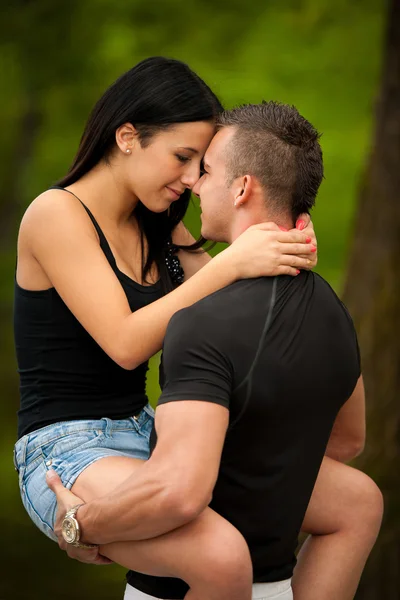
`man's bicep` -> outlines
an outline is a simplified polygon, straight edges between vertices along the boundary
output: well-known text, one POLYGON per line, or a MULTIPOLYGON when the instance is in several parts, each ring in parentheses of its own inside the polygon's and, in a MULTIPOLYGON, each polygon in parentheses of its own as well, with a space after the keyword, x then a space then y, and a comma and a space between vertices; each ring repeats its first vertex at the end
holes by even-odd
POLYGON ((155 426, 157 435, 157 445, 150 460, 157 460, 172 481, 171 486, 196 507, 203 509, 210 501, 218 473, 222 451, 229 420, 229 408, 233 382, 233 374, 226 325, 221 323, 208 306, 200 303, 176 314, 171 320, 166 334, 163 352, 164 380, 163 389, 156 412, 155 426))
POLYGON ((187 500, 202 509, 209 504, 218 474, 223 446, 229 421, 229 411, 223 406, 216 403, 193 400, 182 400, 163 404, 156 409, 155 425, 157 436, 157 444, 152 456, 152 460, 166 464, 172 480, 171 485, 187 500))

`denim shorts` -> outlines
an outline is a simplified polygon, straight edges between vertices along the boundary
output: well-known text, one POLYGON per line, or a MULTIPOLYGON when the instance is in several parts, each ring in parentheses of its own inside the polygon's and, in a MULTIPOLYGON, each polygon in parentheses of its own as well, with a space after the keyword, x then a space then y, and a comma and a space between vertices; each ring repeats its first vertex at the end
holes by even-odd
POLYGON ((36 526, 52 540, 57 541, 54 531, 54 525, 57 506, 55 494, 47 487, 45 476, 48 469, 54 469, 60 477, 64 486, 70 489, 84 469, 101 458, 112 456, 121 456, 145 460, 149 459, 149 441, 154 421, 154 409, 148 404, 138 415, 122 420, 112 420, 106 417, 99 420, 85 420, 61 422, 44 427, 22 437, 14 446, 14 465, 19 474, 19 483, 23 505, 36 526))

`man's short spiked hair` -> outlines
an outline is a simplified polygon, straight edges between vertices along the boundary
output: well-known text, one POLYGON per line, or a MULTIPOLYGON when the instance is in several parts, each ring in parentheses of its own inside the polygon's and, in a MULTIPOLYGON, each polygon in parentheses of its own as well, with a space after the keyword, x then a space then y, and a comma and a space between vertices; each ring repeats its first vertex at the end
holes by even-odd
POLYGON ((219 118, 219 127, 235 127, 235 133, 228 145, 226 159, 227 176, 229 185, 238 177, 248 174, 257 178, 265 191, 271 211, 277 213, 288 212, 295 220, 302 212, 309 212, 314 205, 317 193, 323 177, 322 151, 319 142, 320 135, 310 122, 300 115, 297 109, 293 106, 271 101, 256 105, 248 104, 222 113, 219 118))

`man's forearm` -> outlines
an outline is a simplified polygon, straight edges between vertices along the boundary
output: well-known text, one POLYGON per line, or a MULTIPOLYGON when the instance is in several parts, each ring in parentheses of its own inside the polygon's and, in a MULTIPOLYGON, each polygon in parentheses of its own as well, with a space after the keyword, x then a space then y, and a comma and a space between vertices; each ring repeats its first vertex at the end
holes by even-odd
POLYGON ((135 540, 146 539, 156 537, 174 529, 192 520, 196 515, 185 509, 184 499, 180 495, 173 477, 163 468, 153 464, 151 458, 112 493, 97 500, 91 501, 80 508, 77 515, 82 531, 82 541, 98 544, 104 544, 117 541, 135 540))

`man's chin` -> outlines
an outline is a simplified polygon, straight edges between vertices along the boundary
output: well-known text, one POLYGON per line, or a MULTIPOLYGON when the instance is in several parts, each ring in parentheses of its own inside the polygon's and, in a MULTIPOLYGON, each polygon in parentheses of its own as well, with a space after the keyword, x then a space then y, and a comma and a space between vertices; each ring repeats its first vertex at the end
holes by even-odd
POLYGON ((210 229, 205 228, 207 227, 202 226, 201 231, 201 236, 206 240, 211 242, 220 243, 228 243, 224 236, 219 235, 214 232, 210 231, 210 229))
POLYGON ((212 237, 212 235, 209 229, 206 226, 205 228, 204 223, 201 228, 201 232, 200 233, 203 238, 209 241, 214 241, 212 237))
POLYGON ((202 224, 200 232, 200 234, 203 238, 208 239, 206 236, 206 229, 203 224, 202 224))

